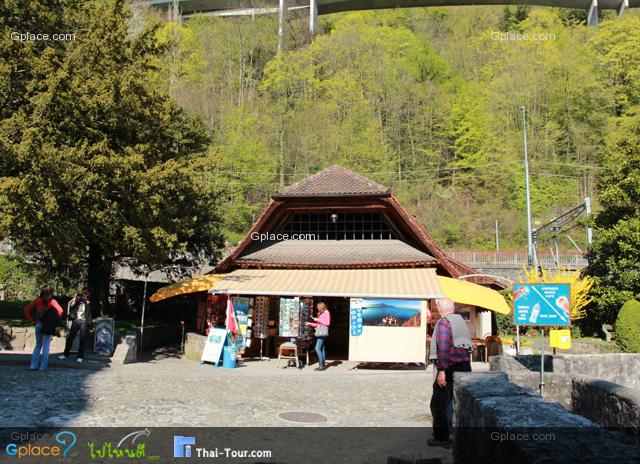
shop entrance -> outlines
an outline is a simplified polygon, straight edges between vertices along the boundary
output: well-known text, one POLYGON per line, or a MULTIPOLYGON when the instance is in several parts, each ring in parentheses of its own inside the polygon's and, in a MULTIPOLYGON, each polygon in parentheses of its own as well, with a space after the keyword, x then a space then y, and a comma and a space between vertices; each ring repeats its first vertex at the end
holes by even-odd
POLYGON ((329 336, 327 340, 327 348, 326 346, 328 360, 347 360, 349 353, 349 322, 350 300, 347 298, 326 297, 322 298, 314 298, 314 304, 320 301, 324 301, 328 306, 331 316, 331 323, 329 336))

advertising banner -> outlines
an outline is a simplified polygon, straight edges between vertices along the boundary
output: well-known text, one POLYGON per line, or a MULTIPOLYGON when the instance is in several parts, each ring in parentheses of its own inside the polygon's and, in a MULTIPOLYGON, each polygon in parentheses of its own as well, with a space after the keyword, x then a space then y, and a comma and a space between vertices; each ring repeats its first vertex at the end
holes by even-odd
POLYGON ((223 348, 227 339, 228 333, 226 329, 218 328, 213 328, 207 337, 201 358, 201 361, 212 362, 217 366, 220 360, 223 348))
POLYGON ((570 326, 570 284, 566 283, 559 284, 515 284, 513 297, 514 305, 514 324, 524 326, 570 326))

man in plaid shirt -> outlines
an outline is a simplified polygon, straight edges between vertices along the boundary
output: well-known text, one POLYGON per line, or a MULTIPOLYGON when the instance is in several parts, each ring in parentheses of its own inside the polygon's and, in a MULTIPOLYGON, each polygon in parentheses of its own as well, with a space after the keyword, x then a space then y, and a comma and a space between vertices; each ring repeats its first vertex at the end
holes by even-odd
POLYGON ((449 438, 449 428, 451 424, 451 415, 453 395, 453 373, 457 371, 471 371, 470 356, 470 336, 465 322, 460 315, 454 313, 454 303, 448 299, 439 299, 436 303, 441 317, 435 327, 431 343, 437 345, 432 348, 430 356, 434 361, 437 371, 430 405, 433 422, 433 438, 427 441, 430 446, 450 446, 451 442, 449 438), (465 340, 462 346, 454 346, 454 339, 465 340))

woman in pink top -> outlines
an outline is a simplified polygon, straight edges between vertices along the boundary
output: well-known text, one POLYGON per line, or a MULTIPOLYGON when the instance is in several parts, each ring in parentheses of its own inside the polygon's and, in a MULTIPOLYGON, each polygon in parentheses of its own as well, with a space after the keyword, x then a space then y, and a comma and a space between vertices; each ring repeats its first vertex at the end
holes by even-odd
POLYGON ((327 306, 324 302, 319 302, 317 305, 318 313, 318 317, 311 317, 316 322, 306 322, 307 325, 315 327, 316 345, 315 349, 319 360, 319 366, 314 370, 319 371, 323 371, 327 369, 326 362, 326 340, 329 334, 330 319, 330 313, 327 306))

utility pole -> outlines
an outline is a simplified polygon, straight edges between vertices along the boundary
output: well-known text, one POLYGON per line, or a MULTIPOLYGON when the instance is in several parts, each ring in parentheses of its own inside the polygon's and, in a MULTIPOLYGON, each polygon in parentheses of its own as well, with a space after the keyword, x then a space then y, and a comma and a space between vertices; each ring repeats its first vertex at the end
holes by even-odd
POLYGON ((310 0, 310 5, 309 3, 310 9, 310 31, 311 41, 317 32, 318 22, 318 9, 317 0, 310 0))
POLYGON ((496 218, 495 223, 495 241, 496 251, 499 251, 499 232, 498 225, 498 221, 496 218))
POLYGON ((535 252, 533 248, 532 226, 530 192, 529 169, 527 146, 526 123, 526 110, 525 106, 521 106, 520 109, 522 111, 523 131, 524 160, 525 166, 526 199, 527 223, 527 242, 528 264, 530 266, 536 266, 535 252))
POLYGON ((286 5, 285 4, 285 0, 279 0, 279 12, 278 35, 278 39, 277 50, 279 53, 283 51, 284 44, 285 12, 286 5))
MULTIPOLYGON (((587 196, 584 200, 585 210, 585 214, 588 219, 591 214, 591 201, 589 196, 587 196)), ((587 245, 591 245, 593 237, 592 227, 588 226, 586 234, 587 234, 587 245)))

